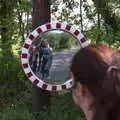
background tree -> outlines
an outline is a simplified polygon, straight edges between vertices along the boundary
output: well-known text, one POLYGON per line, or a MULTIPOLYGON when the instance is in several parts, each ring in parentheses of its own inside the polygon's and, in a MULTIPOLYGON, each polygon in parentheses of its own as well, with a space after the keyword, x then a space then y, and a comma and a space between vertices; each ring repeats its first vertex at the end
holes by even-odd
MULTIPOLYGON (((12 50, 12 45, 13 41, 12 38, 14 31, 14 8, 16 4, 16 1, 14 0, 9 1, 3 0, 1 1, 0 14, 1 12, 0 17, 1 15, 0 20, 0 50, 1 50, 0 55, 0 77, 1 75, 0 80, 0 87, 3 91, 0 92, 0 98, 3 98, 4 95, 4 101, 7 97, 8 96, 14 91, 10 90, 12 89, 12 85, 9 84, 11 83, 15 83, 15 82, 12 78, 14 77, 10 75, 15 72, 12 68, 11 70, 12 64, 12 59, 14 62, 12 50), (9 21, 8 19, 9 17, 9 21), (9 89, 6 89, 7 88, 9 89)), ((4 105, 4 103, 3 105, 1 100, 0 99, 1 109, 4 105)), ((7 100, 6 102, 8 102, 7 100)), ((17 89, 16 90, 17 92, 17 89)))
MULTIPOLYGON (((20 4, 17 3, 20 1, 14 0, 1 0, 0 3, 1 3, 0 6, 0 77, 0 89, 1 87, 0 94, 0 103, 1 107, 0 111, 6 108, 9 104, 13 104, 14 100, 10 100, 17 95, 20 92, 27 89, 26 82, 25 83, 26 78, 27 77, 23 76, 23 72, 21 66, 19 55, 20 47, 21 49, 21 44, 23 44, 24 40, 22 36, 24 35, 25 37, 27 29, 26 24, 24 25, 24 29, 23 30, 20 24, 24 23, 26 22, 24 21, 23 20, 23 16, 22 16, 20 21, 18 13, 18 8, 21 11, 25 10, 24 8, 26 6, 26 4, 24 4, 24 7, 23 6, 20 7, 20 4), (20 22, 22 23, 19 24, 19 21, 20 22)), ((28 10, 30 8, 27 4, 27 6, 28 10)))
MULTIPOLYGON (((33 26, 32 28, 33 30, 40 25, 44 24, 48 22, 50 22, 50 0, 33 0, 33 12, 32 16, 33 20, 32 19, 33 23, 32 26, 33 26)), ((41 90, 41 89, 35 86, 34 85, 33 94, 33 102, 32 107, 34 108, 32 108, 34 112, 39 112, 43 107, 51 105, 50 104, 50 100, 51 94, 50 92, 45 90, 41 90)))
POLYGON ((83 22, 82 9, 83 2, 84 1, 80 0, 80 15, 81 23, 80 21, 81 25, 81 32, 83 32, 83 22))
POLYGON ((120 21, 119 23, 120 19, 119 17, 118 19, 118 17, 114 11, 112 10, 110 5, 112 5, 110 4, 117 5, 115 4, 120 2, 119 0, 114 1, 110 0, 101 0, 103 1, 99 0, 93 0, 94 3, 97 8, 98 10, 99 8, 99 11, 101 14, 106 24, 108 24, 112 29, 116 31, 120 30, 120 21))

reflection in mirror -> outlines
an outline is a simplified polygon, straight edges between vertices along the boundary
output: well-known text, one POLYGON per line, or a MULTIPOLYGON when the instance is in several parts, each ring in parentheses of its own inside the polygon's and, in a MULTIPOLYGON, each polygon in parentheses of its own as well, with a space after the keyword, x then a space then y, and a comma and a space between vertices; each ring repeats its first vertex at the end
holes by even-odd
POLYGON ((80 47, 80 46, 76 38, 71 34, 65 31, 61 30, 50 30, 52 31, 48 31, 38 36, 33 42, 29 50, 30 57, 29 58, 29 63, 32 70, 37 77, 50 84, 62 84, 68 80, 70 79, 69 67, 72 56, 75 54, 80 47))

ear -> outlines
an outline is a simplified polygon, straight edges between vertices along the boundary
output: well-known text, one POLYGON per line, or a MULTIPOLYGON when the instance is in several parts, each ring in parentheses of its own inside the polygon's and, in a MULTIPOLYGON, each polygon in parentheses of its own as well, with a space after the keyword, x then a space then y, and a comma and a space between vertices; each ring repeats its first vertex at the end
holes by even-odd
POLYGON ((109 78, 106 84, 107 84, 110 90, 112 90, 116 89, 116 90, 118 93, 119 95, 120 91, 120 68, 117 66, 110 66, 107 71, 108 75, 106 76, 109 78), (111 79, 111 82, 108 81, 111 79))

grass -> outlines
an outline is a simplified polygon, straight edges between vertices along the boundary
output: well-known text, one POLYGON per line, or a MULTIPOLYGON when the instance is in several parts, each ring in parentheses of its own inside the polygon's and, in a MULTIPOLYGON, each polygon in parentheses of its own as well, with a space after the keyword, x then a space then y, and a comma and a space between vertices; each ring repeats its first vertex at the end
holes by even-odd
POLYGON ((77 107, 74 103, 72 99, 71 91, 65 91, 59 92, 52 94, 51 100, 51 104, 50 108, 45 108, 39 112, 37 113, 33 113, 31 109, 31 103, 32 99, 31 92, 29 91, 25 92, 24 91, 24 95, 15 98, 15 104, 13 104, 6 109, 1 112, 0 115, 0 120, 85 120, 84 114, 83 113, 80 108, 77 107))

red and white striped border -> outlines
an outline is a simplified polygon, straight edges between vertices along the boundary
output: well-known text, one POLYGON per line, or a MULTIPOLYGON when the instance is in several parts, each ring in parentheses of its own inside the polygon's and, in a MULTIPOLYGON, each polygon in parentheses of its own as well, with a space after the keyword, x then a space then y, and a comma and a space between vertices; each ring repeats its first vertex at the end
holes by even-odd
POLYGON ((81 32, 74 27, 69 25, 70 24, 64 23, 53 22, 49 23, 42 25, 38 27, 28 35, 27 39, 26 39, 24 44, 22 48, 21 57, 22 65, 25 73, 31 82, 37 86, 43 89, 51 91, 58 91, 71 88, 72 86, 72 80, 69 80, 63 84, 57 85, 53 85, 46 83, 40 79, 35 75, 30 67, 28 59, 29 57, 29 53, 28 51, 33 41, 41 34, 42 34, 47 31, 52 30, 58 29, 59 30, 63 30, 69 33, 70 33, 79 41, 80 45, 82 48, 88 46, 88 43, 81 32))

